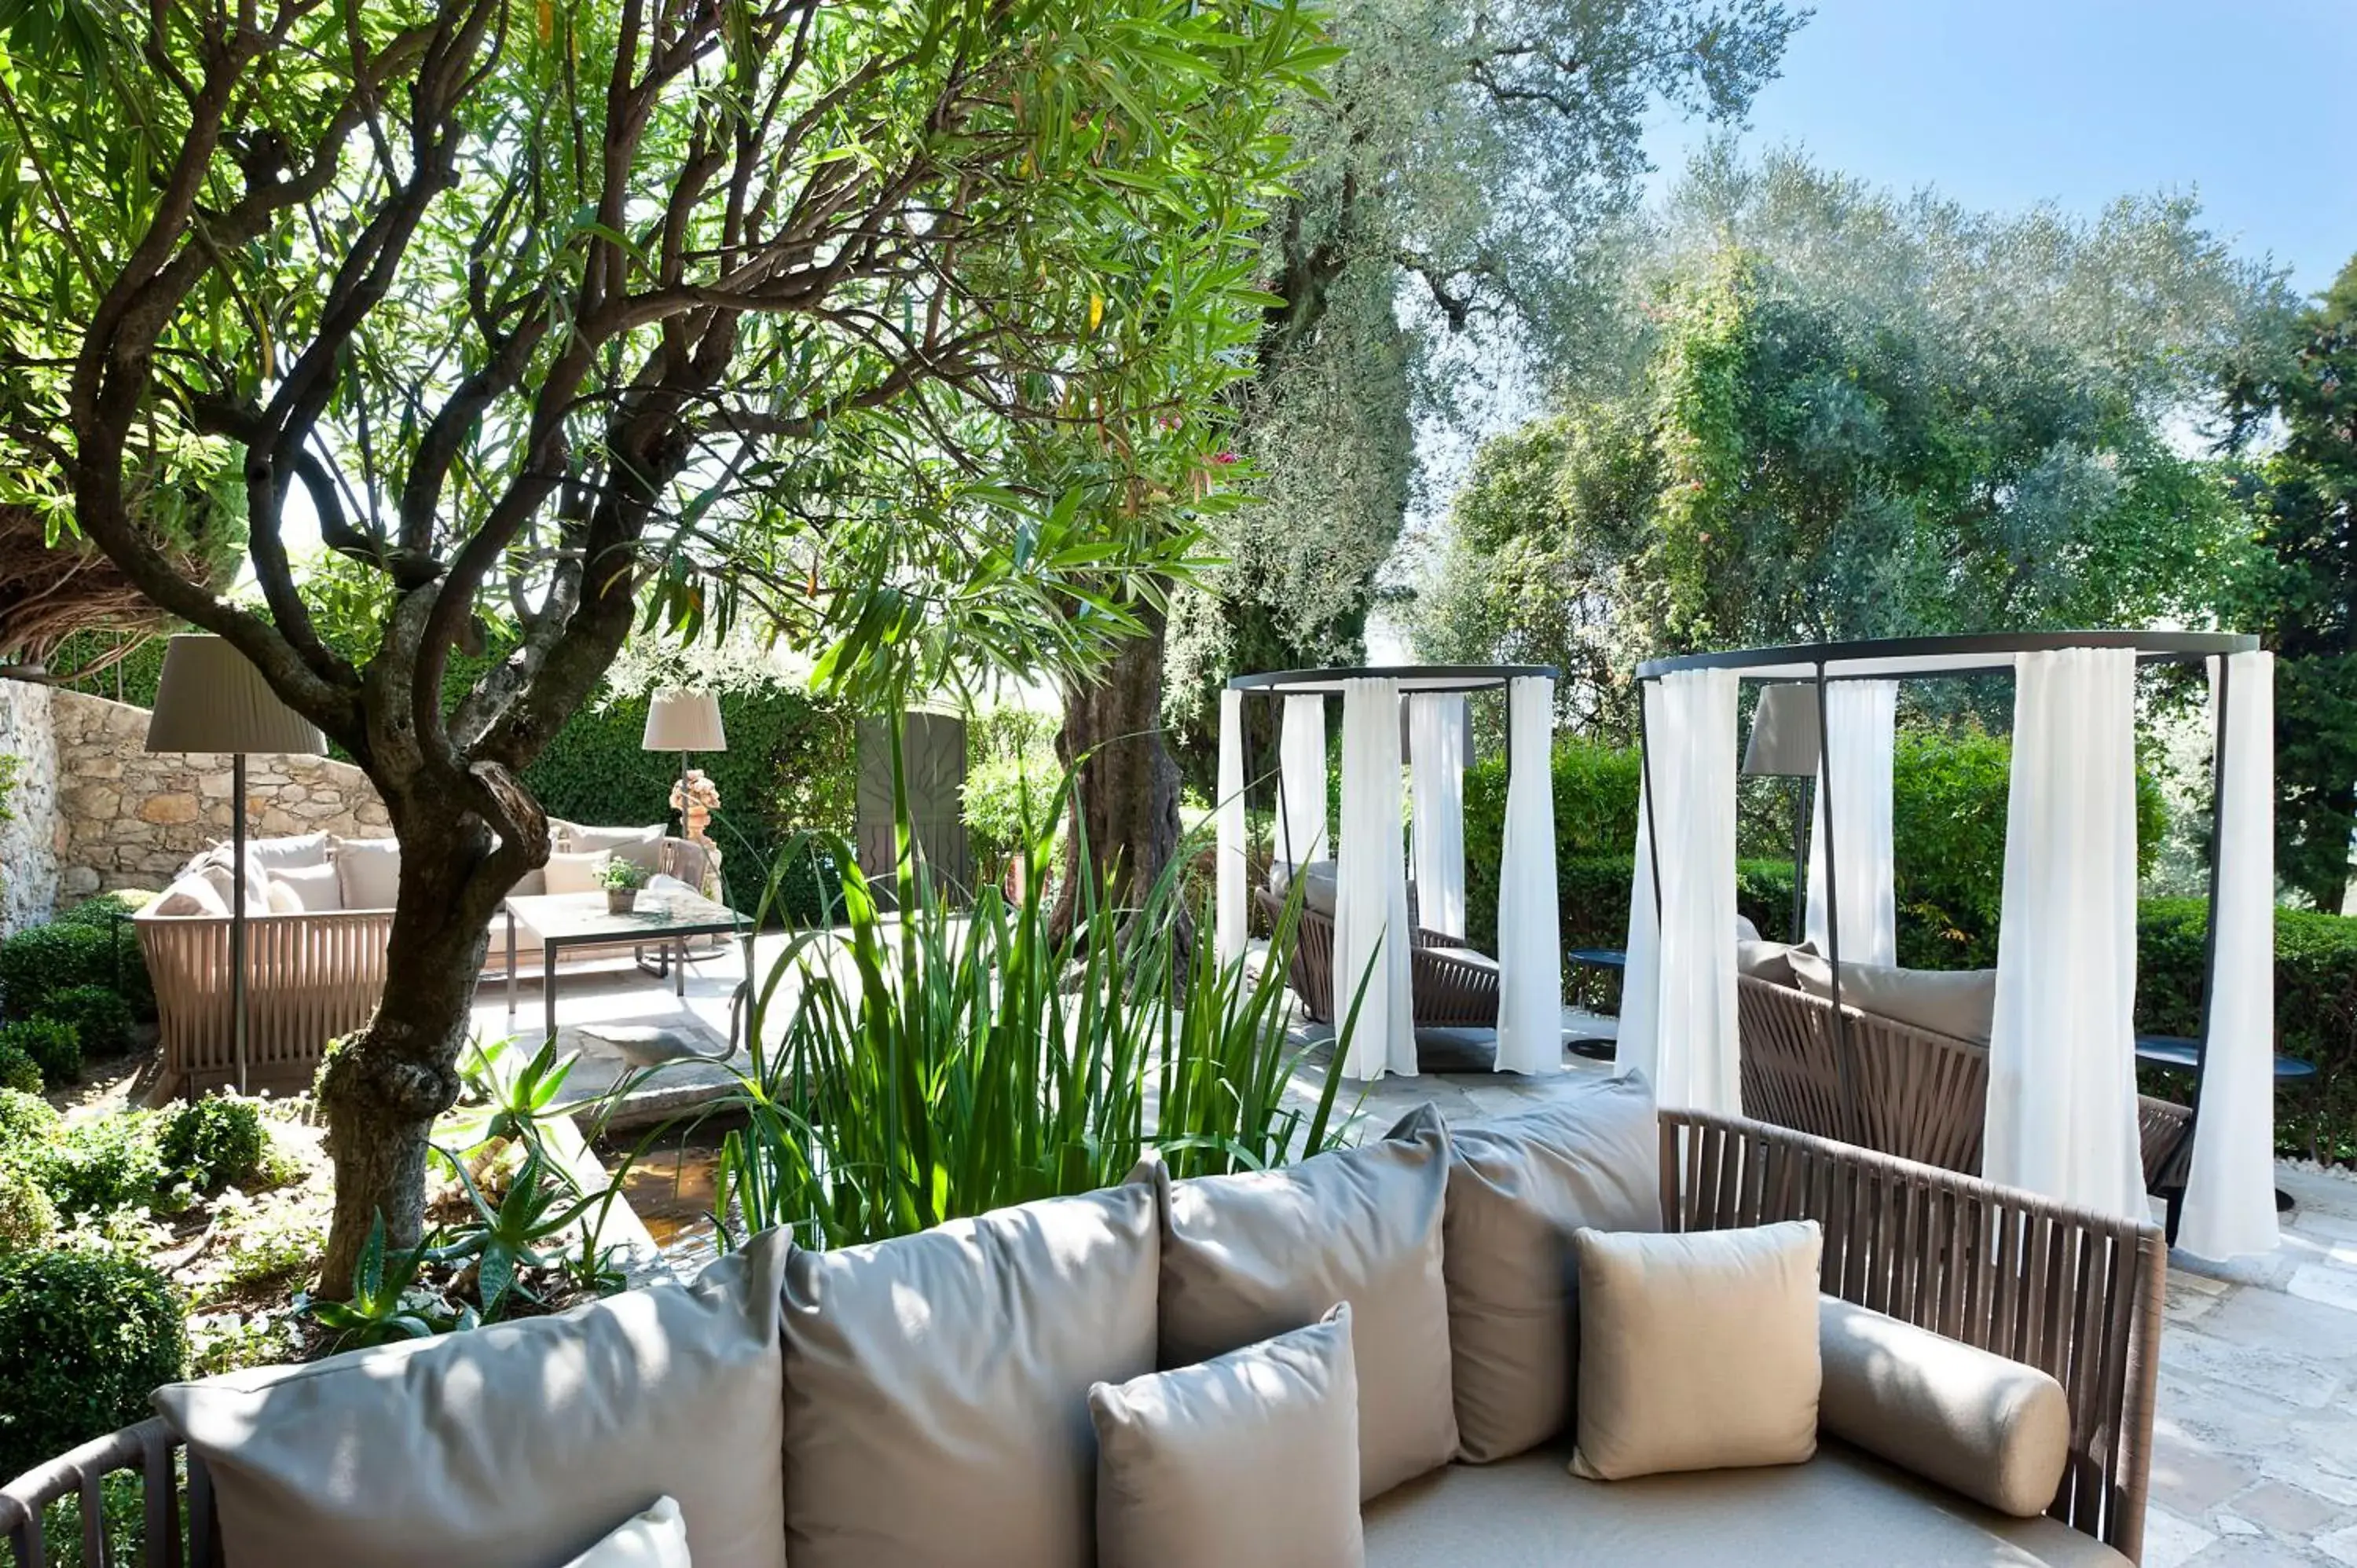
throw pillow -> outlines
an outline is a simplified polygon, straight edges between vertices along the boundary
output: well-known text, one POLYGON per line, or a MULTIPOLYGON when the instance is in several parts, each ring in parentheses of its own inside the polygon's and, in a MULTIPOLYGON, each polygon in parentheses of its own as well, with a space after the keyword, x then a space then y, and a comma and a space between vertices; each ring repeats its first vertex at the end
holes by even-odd
POLYGON ((616 857, 630 861, 650 875, 660 869, 664 826, 658 822, 642 827, 602 827, 569 825, 565 849, 569 853, 608 851, 616 857))
POLYGON ((546 893, 553 895, 590 893, 600 890, 599 875, 615 856, 609 851, 599 850, 591 852, 552 854, 544 869, 546 893))
POLYGON ((786 1554, 794 1568, 1089 1568, 1094 1561, 1096 1449, 1087 1396, 1096 1382, 1121 1382, 1154 1369, 1156 1327, 1156 1197, 1151 1187, 1135 1184, 1006 1209, 877 1243, 792 1254, 784 1282, 786 1554))
POLYGON ((145 913, 159 917, 230 916, 231 910, 220 886, 210 875, 201 872, 190 872, 173 882, 145 913))
POLYGON ((1413 1113, 1382 1141, 1321 1155, 1279 1170, 1172 1181, 1157 1164, 1155 1181, 1164 1198, 1159 1307, 1161 1364, 1167 1369, 1201 1361, 1308 1323, 1338 1300, 1351 1305, 1357 1360, 1361 1498, 1371 1498, 1448 1463, 1458 1443, 1450 1381, 1448 1304, 1443 1272, 1443 1229, 1448 1177, 1448 1132, 1428 1105, 1413 1113))
MULTIPOLYGON (((1947 972, 1917 970, 1844 961, 1841 967, 1842 1003, 1863 1013, 1967 1041, 1986 1045, 1992 1034, 1996 973, 1994 970, 1947 972)), ((1802 988, 1815 996, 1831 998, 1832 965, 1825 957, 1806 947, 1791 950, 1787 960, 1802 988)))
POLYGON ((333 1357, 309 1365, 263 1369, 159 1389, 156 1405, 210 1469, 230 1568, 331 1563, 341 1568, 501 1568, 562 1563, 595 1545, 616 1518, 661 1494, 677 1499, 695 1562, 734 1568, 784 1568, 783 1402, 778 1300, 790 1239, 771 1230, 707 1269, 693 1285, 639 1288, 562 1313, 333 1357))
POLYGON ((317 867, 327 865, 329 855, 329 835, 323 831, 306 834, 261 838, 249 841, 247 852, 250 864, 258 865, 274 876, 284 868, 293 866, 317 867))
POLYGON ((303 908, 300 897, 295 889, 274 878, 267 886, 264 912, 274 915, 290 915, 303 913, 303 908))
POLYGON ((1356 1386, 1348 1305, 1339 1305, 1316 1324, 1194 1366, 1092 1387, 1087 1402, 1098 1444, 1096 1542, 1101 1568, 1363 1568, 1364 1551, 1359 1507, 1356 1386))
POLYGON ((1736 968, 1738 974, 1790 987, 1797 983, 1790 955, 1793 950, 1788 943, 1759 940, 1738 940, 1736 968))
POLYGON ((273 886, 285 888, 296 897, 298 910, 306 911, 332 911, 343 908, 339 872, 333 865, 323 864, 311 866, 281 866, 273 872, 273 886))
POLYGON ((626 1520, 592 1549, 572 1560, 565 1568, 692 1568, 683 1520, 675 1499, 664 1496, 644 1511, 626 1520))
POLYGON ((1650 1235, 1577 1232, 1580 1339, 1574 1473, 1588 1479, 1615 1480, 1663 1472, 1798 1464, 1814 1455, 1821 1381, 1817 1302, 1823 1236, 1816 1222, 1805 1219, 1740 1230, 1650 1235))
POLYGON ((354 910, 389 909, 396 905, 400 873, 400 850, 397 839, 361 840, 330 837, 331 862, 336 871, 342 908, 354 910))
POLYGON ((1641 1077, 1598 1080, 1544 1105, 1487 1124, 1453 1129, 1443 1252, 1459 1456, 1478 1463, 1505 1459, 1553 1438, 1570 1423, 1573 1412, 1577 1272, 1572 1238, 1578 1230, 1654 1231, 1661 1228, 1658 1116, 1652 1091, 1641 1077))

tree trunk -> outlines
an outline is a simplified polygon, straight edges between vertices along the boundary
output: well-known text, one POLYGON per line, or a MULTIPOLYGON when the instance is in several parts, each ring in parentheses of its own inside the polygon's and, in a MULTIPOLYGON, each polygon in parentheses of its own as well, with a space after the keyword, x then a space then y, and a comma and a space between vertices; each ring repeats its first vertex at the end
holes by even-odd
MULTIPOLYGON (((1139 901, 1175 856, 1180 837, 1178 770, 1165 742, 1161 713, 1166 625, 1161 610, 1147 612, 1148 632, 1126 643, 1092 683, 1068 682, 1060 752, 1068 766, 1082 757, 1073 796, 1080 832, 1072 834, 1069 856, 1075 866, 1082 841, 1109 897, 1130 902, 1139 901)), ((1074 913, 1074 877, 1067 876, 1057 913, 1056 928, 1067 930, 1074 913)))
POLYGON ((333 1048, 317 1088, 335 1175, 335 1209, 319 1286, 323 1296, 348 1300, 356 1262, 377 1215, 382 1215, 389 1247, 414 1247, 423 1231, 425 1165, 432 1122, 457 1100, 460 1083, 457 1064, 469 1030, 471 1004, 486 951, 489 923, 515 872, 490 857, 491 835, 479 818, 443 794, 435 800, 388 800, 402 849, 402 872, 388 950, 384 996, 371 1024, 333 1048))

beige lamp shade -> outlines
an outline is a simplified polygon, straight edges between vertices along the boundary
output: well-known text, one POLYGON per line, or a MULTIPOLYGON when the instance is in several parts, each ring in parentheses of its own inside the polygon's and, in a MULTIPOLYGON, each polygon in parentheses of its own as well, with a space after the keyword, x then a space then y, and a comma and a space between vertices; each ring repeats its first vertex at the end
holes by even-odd
POLYGON ((719 752, 727 749, 717 699, 710 693, 676 690, 658 693, 651 702, 642 740, 643 750, 673 752, 719 752))
POLYGON ((1784 682, 1766 685, 1761 689, 1741 770, 1747 776, 1807 777, 1817 774, 1821 757, 1817 693, 1813 683, 1784 682))
POLYGON ((327 746, 319 729, 281 702, 259 670, 231 644, 216 636, 181 633, 169 639, 145 749, 151 753, 208 753, 324 754, 327 746))

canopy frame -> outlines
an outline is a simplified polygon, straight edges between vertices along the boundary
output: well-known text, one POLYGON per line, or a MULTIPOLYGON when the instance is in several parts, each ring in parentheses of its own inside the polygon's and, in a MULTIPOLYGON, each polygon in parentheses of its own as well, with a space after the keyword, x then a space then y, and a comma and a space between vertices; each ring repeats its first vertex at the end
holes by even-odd
MULTIPOLYGON (((1652 770, 1642 686, 1672 673, 1700 670, 1732 670, 1739 681, 1781 682, 1798 680, 1813 683, 1822 716, 1827 684, 1843 681, 1954 679, 1983 675, 2011 675, 2016 654, 2078 649, 2129 649, 2140 667, 2219 661, 2212 725, 2212 789, 2200 1031, 2196 1037, 2192 1107, 2184 1145, 2189 1156, 2199 1132, 2199 1115, 2210 1043, 2219 895, 2219 854, 2227 789, 2225 757, 2232 655, 2257 650, 2260 639, 2248 633, 2105 629, 1950 635, 1776 646, 1674 656, 1644 661, 1638 667, 1641 767, 1657 920, 1663 913, 1658 814, 1652 809, 1652 770)), ((1822 836, 1833 1019, 1837 1039, 1846 1047, 1848 1028, 1842 1010, 1840 931, 1828 725, 1819 723, 1818 787, 1827 831, 1822 836)), ((2183 1197, 2182 1187, 2168 1198, 2167 1240, 2176 1241, 2183 1197)), ((1854 1116, 1854 1088, 1844 1069, 1841 1092, 1854 1116)))

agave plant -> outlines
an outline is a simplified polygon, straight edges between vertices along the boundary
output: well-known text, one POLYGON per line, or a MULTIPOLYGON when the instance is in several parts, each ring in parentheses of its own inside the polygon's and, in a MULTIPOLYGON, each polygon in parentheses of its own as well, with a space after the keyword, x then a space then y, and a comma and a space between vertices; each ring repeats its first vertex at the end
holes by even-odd
MULTIPOLYGON (((911 841, 896 740, 897 918, 887 916, 846 844, 810 834, 790 845, 771 871, 765 916, 796 854, 830 851, 843 868, 843 933, 806 931, 792 938, 754 986, 751 1063, 720 1109, 743 1117, 720 1152, 716 1205, 722 1235, 787 1224, 807 1246, 839 1246, 902 1234, 994 1208, 1119 1182, 1147 1150, 1159 1150, 1180 1175, 1270 1165, 1338 1143, 1333 1073, 1311 1106, 1287 1098, 1300 1054, 1287 1040, 1284 983, 1298 906, 1288 906, 1258 977, 1192 938, 1178 859, 1134 907, 1108 900, 1084 854, 1076 857, 1069 927, 1055 929, 1048 837, 1029 844, 1018 897, 985 885, 968 911, 953 909, 911 841), (765 1023, 784 1012, 774 1045, 765 1023)), ((1068 771, 1046 822, 1060 822, 1072 779, 1068 771)))
POLYGON ((382 1211, 374 1218, 355 1269, 352 1298, 346 1302, 318 1299, 298 1292, 292 1305, 298 1316, 307 1316, 336 1337, 336 1349, 356 1348, 409 1338, 420 1338, 474 1326, 479 1318, 471 1306, 452 1313, 420 1302, 432 1300, 425 1292, 413 1295, 418 1269, 425 1257, 425 1250, 389 1250, 382 1211))
MULTIPOLYGON (((447 1155, 463 1191, 476 1212, 476 1219, 453 1232, 453 1240, 421 1251, 427 1262, 457 1263, 471 1260, 476 1267, 477 1294, 485 1318, 496 1317, 511 1291, 537 1301, 518 1280, 522 1267, 550 1267, 564 1254, 553 1246, 590 1208, 607 1198, 610 1188, 579 1196, 569 1177, 533 1143, 498 1205, 490 1202, 460 1160, 447 1155)), ((596 1257, 594 1229, 586 1243, 596 1257)))

